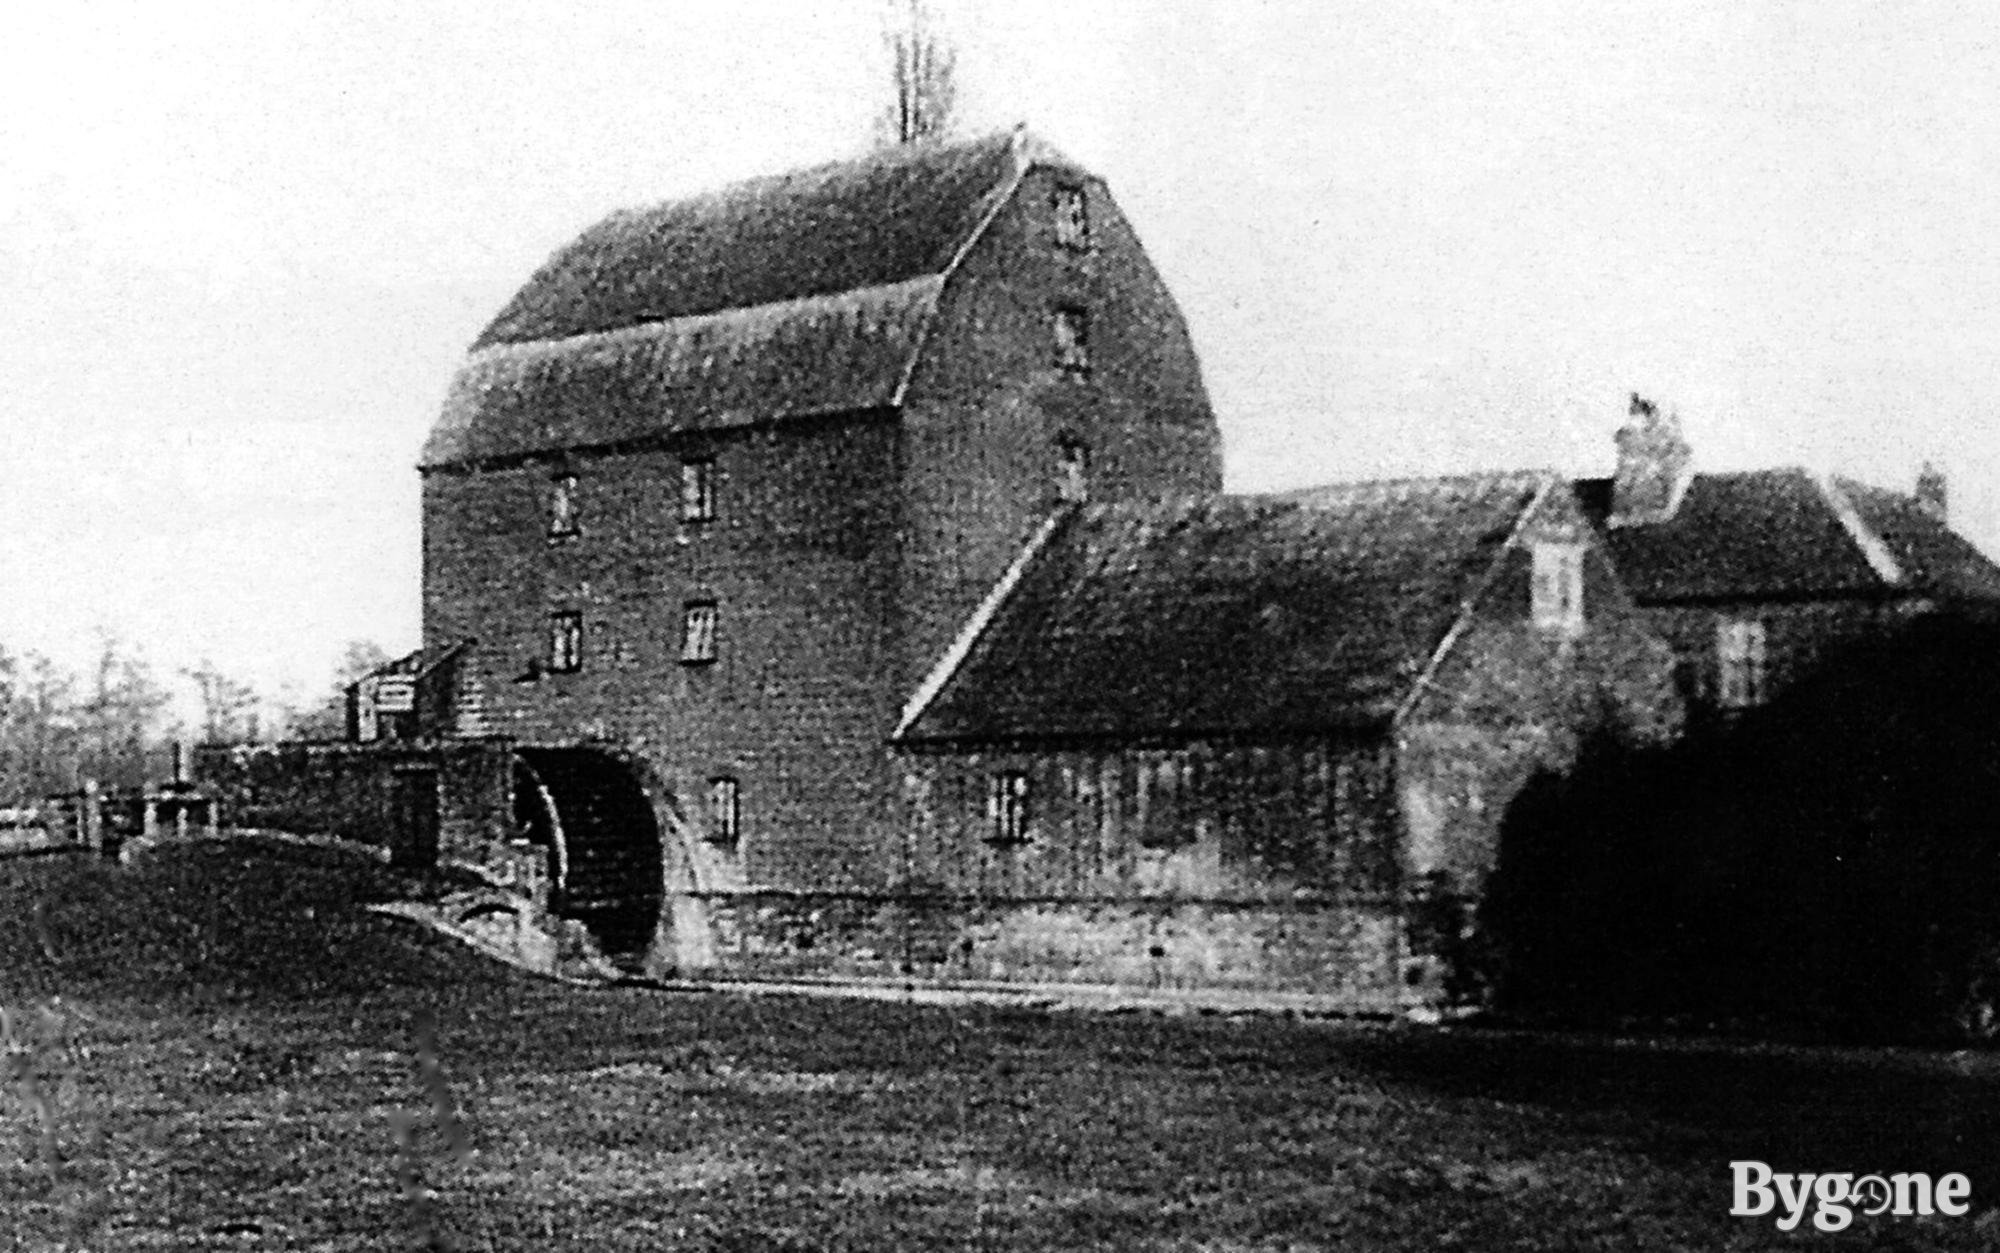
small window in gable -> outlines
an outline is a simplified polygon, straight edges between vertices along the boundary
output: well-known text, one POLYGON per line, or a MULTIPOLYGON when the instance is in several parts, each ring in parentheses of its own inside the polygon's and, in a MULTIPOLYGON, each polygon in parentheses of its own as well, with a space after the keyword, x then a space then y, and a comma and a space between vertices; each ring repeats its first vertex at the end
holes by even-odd
POLYGON ((691 602, 685 606, 683 635, 680 662, 687 665, 709 663, 716 660, 716 641, 719 606, 713 601, 691 602))
POLYGON ((575 611, 558 611, 551 614, 549 619, 547 669, 553 673, 572 673, 581 669, 582 615, 575 611))
POLYGON ((578 480, 575 474, 562 474, 553 479, 550 500, 548 534, 551 539, 577 536, 579 529, 577 492, 578 480))
POLYGON ((1767 695, 1767 631, 1763 621, 1752 619, 1724 619, 1717 625, 1718 679, 1717 701, 1726 708, 1747 708, 1764 703, 1767 695))
POLYGON ((1074 251, 1087 251, 1090 245, 1090 226, 1087 194, 1083 185, 1061 184, 1056 187, 1053 199, 1055 237, 1059 246, 1074 251))
POLYGON ((1086 310, 1076 306, 1061 306, 1054 311, 1053 326, 1055 361, 1059 368, 1074 374, 1084 375, 1089 373, 1091 366, 1089 346, 1089 318, 1086 310))
POLYGON ((1056 482, 1058 499, 1065 503, 1080 503, 1087 500, 1089 491, 1089 456, 1087 446, 1075 439, 1065 439, 1059 442, 1057 451, 1056 482))
POLYGON ((990 779, 988 797, 988 815, 989 831, 987 842, 996 846, 1013 846, 1025 843, 1029 837, 1029 806, 1030 786, 1027 774, 1015 770, 994 774, 990 779))
POLYGON ((1535 627, 1574 634, 1584 627, 1584 547, 1578 543, 1535 543, 1532 548, 1532 617, 1535 627))
POLYGON ((695 458, 682 461, 681 486, 681 520, 687 523, 706 523, 716 518, 715 463, 711 458, 695 458))
POLYGON ((707 839, 712 843, 733 845, 739 841, 741 832, 740 791, 738 780, 732 777, 719 776, 709 779, 707 839))

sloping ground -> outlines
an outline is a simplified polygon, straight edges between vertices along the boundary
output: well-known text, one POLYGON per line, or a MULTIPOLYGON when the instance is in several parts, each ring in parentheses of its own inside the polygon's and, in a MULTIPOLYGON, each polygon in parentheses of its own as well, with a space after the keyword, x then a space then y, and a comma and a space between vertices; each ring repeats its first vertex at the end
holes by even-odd
POLYGON ((208 850, 125 876, 91 867, 0 866, 0 968, 7 982, 10 1085, 0 1125, 0 1249, 182 1249, 421 1249, 407 1183, 436 1190, 427 1218, 458 1250, 1077 1249, 1202 1250, 1815 1247, 1987 1249, 2000 1234, 2000 1102, 1991 1058, 1918 1052, 1834 1051, 1357 1028, 1271 1019, 1165 1018, 576 988, 518 975, 358 906, 391 885, 378 871, 208 850), (1974 1216, 1897 1221, 1861 1218, 1841 1237, 1784 1235, 1767 1219, 1730 1219, 1728 1162, 1743 1157, 1788 1170, 1961 1170, 1973 1175, 1974 1216), (32 922, 29 891, 50 896, 57 958, 49 958, 32 922), (454 1158, 436 1104, 441 1094, 473 1149, 454 1158), (435 1015, 434 1052, 418 1023, 435 1015))

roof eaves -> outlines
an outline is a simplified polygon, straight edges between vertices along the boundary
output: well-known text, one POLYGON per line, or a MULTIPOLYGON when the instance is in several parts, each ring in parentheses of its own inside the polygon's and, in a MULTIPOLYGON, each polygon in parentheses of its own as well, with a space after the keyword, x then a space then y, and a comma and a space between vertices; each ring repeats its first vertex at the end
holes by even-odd
POLYGON ((937 292, 925 314, 914 345, 890 399, 890 405, 901 407, 918 364, 925 356, 942 302, 942 293, 971 251, 986 234, 999 215, 1013 199, 1033 162, 1032 139, 1023 127, 1017 127, 1010 140, 1010 151, 1013 157, 1011 172, 993 196, 992 202, 955 250, 943 269, 930 280, 937 284, 937 292))
POLYGON ((1851 500, 1830 475, 1814 473, 1808 475, 1823 499, 1879 579, 1889 587, 1902 587, 1906 582, 1903 570, 1886 543, 1863 519, 1851 500))
POLYGON ((1539 513, 1553 492, 1567 481, 1553 472, 1541 472, 1541 482, 1533 496, 1516 514, 1502 543, 1494 553, 1473 589, 1461 602, 1452 621, 1390 719, 1392 726, 1400 726, 1434 683, 1440 669, 1472 620, 1474 612, 1496 580, 1504 557, 1519 545, 1529 520, 1539 513))

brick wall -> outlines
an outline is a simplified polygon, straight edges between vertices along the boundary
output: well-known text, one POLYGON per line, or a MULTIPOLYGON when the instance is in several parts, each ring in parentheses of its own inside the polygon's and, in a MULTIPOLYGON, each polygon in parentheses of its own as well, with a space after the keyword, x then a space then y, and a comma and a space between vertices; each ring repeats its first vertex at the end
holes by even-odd
POLYGON ((1063 439, 1086 445, 1093 500, 1209 494, 1221 489, 1220 436, 1182 315, 1102 183, 1077 171, 1036 167, 973 249, 944 293, 927 348, 908 389, 903 430, 907 512, 902 601, 907 614, 905 688, 929 670, 1041 521, 1057 504, 1057 457, 1063 439), (1058 184, 1084 184, 1089 202, 1091 245, 1087 252, 1063 248, 1055 240, 1052 204, 1058 184), (1057 366, 1052 325, 1054 309, 1066 305, 1088 311, 1090 372, 1082 378, 1057 366))
POLYGON ((882 882, 894 866, 877 828, 887 784, 881 744, 901 703, 889 653, 894 561, 894 431, 888 417, 876 415, 682 435, 645 450, 529 461, 473 471, 430 471, 424 483, 425 628, 428 645, 477 638, 466 666, 491 731, 531 744, 601 742, 621 746, 647 761, 689 822, 702 824, 709 778, 738 779, 742 822, 735 875, 759 886, 844 888, 882 882), (682 459, 713 458, 717 518, 698 525, 680 521, 682 459), (711 600, 719 610, 714 663, 681 663, 684 605, 711 600), (583 652, 576 672, 530 674, 547 659, 551 612, 580 614, 583 652), (577 535, 553 539, 548 534, 549 498, 559 474, 576 477, 577 535))

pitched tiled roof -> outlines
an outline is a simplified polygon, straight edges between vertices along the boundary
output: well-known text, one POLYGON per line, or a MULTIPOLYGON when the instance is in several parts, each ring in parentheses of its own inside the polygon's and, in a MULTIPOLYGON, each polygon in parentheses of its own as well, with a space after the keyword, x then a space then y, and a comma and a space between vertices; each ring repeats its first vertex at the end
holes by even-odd
POLYGON ((1961 588, 1971 595, 2000 596, 2000 571, 1906 496, 1841 479, 1823 479, 1796 468, 1695 475, 1671 519, 1634 525, 1606 526, 1612 492, 1610 479, 1579 480, 1574 487, 1585 512, 1601 526, 1626 587, 1640 603, 1930 594, 1961 588))
POLYGON ((661 432, 893 404, 911 368, 944 276, 1033 162, 1063 162, 1058 154, 1019 132, 963 142, 894 148, 854 160, 742 183, 710 194, 609 217, 563 249, 539 270, 478 338, 420 459, 428 467, 545 450, 597 446, 661 432))
MULTIPOLYGON (((1676 600, 1871 594, 1887 587, 1815 478, 1801 469, 1695 475, 1673 516, 1667 521, 1603 528, 1614 560, 1629 591, 1641 603, 1676 600)), ((1602 524, 1610 511, 1611 481, 1601 479, 1578 482, 1578 499, 1592 520, 1602 524)))
POLYGON ((1910 585, 1927 595, 1985 600, 2000 599, 2000 567, 1909 494, 1883 489, 1843 478, 1838 483, 1866 525, 1878 534, 1900 564, 1910 585))
POLYGON ((902 737, 911 742, 1078 736, 1280 733, 1378 725, 1393 713, 1429 662, 1546 478, 1532 475, 1504 475, 1341 486, 1281 497, 1224 497, 1164 504, 1092 506, 1066 523, 1028 567, 965 660, 902 737))

